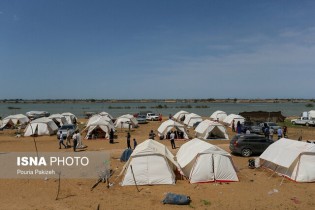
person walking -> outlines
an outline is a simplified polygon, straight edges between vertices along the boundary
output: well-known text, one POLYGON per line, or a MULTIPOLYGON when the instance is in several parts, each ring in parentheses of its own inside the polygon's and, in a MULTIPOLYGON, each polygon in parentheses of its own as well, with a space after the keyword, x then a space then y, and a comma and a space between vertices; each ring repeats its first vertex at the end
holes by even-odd
POLYGON ((134 146, 134 150, 136 148, 137 144, 137 142, 135 138, 133 140, 134 146))
POLYGON ((78 132, 79 131, 75 131, 74 135, 72 136, 73 140, 73 151, 76 152, 76 150, 78 142, 78 134, 77 136, 78 132))
POLYGON ((114 132, 112 128, 109 133, 110 144, 113 144, 114 142, 114 132))
POLYGON ((176 149, 175 140, 175 133, 172 131, 170 135, 170 140, 172 148, 172 149, 176 149))
POLYGON ((131 136, 129 132, 127 134, 127 148, 130 149, 131 149, 130 140, 131 136))
POLYGON ((63 141, 64 141, 62 131, 60 131, 59 140, 59 149, 61 149, 61 145, 63 145, 65 149, 67 148, 63 141))

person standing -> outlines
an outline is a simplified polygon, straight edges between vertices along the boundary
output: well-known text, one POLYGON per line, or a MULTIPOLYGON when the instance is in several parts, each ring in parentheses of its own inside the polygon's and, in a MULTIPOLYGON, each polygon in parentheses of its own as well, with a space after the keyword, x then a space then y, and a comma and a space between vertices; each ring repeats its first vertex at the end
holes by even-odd
POLYGON ((269 139, 272 140, 273 140, 273 136, 274 132, 273 128, 270 128, 269 131, 269 139))
POLYGON ((112 128, 109 133, 110 144, 113 144, 114 142, 114 132, 112 128))
POLYGON ((265 138, 268 139, 269 137, 270 131, 268 127, 265 127, 264 132, 265 138))
POLYGON ((284 126, 283 129, 283 134, 284 138, 287 138, 287 126, 284 126))
POLYGON ((131 136, 129 132, 127 134, 127 148, 130 149, 131 149, 130 140, 131 136))
POLYGON ((72 137, 73 139, 73 151, 76 152, 76 150, 78 142, 78 137, 77 132, 76 130, 72 137))
POLYGON ((279 129, 277 131, 278 137, 278 141, 281 137, 282 139, 282 135, 283 133, 281 127, 279 127, 279 129))
POLYGON ((71 147, 70 138, 71 140, 71 133, 68 127, 67 129, 66 142, 67 149, 69 147, 71 147))
POLYGON ((241 124, 239 120, 237 123, 237 128, 236 126, 237 130, 237 133, 240 134, 241 134, 241 124))
POLYGON ((134 150, 136 148, 137 144, 137 142, 135 138, 133 140, 134 146, 134 150))
POLYGON ((170 140, 172 148, 172 149, 176 149, 175 140, 175 133, 172 131, 170 135, 170 140))
POLYGON ((232 125, 232 131, 235 132, 235 120, 233 118, 232 125))
POLYGON ((67 148, 65 144, 62 142, 64 141, 62 131, 60 131, 59 140, 59 149, 61 149, 61 145, 63 145, 65 149, 67 148))
POLYGON ((150 139, 154 140, 155 134, 152 129, 149 134, 149 139, 150 139))

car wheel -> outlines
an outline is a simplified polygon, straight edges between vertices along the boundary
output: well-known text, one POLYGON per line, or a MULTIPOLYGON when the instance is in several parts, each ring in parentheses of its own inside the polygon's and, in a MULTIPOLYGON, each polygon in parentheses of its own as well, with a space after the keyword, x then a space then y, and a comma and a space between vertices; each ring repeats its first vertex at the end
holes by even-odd
POLYGON ((307 126, 309 126, 309 123, 304 124, 307 126))
POLYGON ((247 157, 249 157, 252 153, 251 149, 246 148, 242 150, 242 153, 241 151, 242 156, 247 157))

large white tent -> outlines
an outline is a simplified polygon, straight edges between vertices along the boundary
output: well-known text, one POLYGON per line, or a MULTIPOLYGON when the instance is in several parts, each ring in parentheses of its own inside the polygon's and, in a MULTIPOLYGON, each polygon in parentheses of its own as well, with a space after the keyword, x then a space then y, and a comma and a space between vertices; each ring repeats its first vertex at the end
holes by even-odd
POLYGON ((260 156, 260 165, 269 168, 277 173, 297 182, 315 182, 315 144, 308 143, 299 141, 282 138, 269 146, 260 156))
POLYGON ((203 120, 195 129, 197 139, 198 138, 205 139, 203 140, 212 139, 218 139, 229 140, 228 135, 225 127, 221 124, 220 123, 208 120, 203 120))
POLYGON ((238 121, 242 124, 245 120, 245 118, 240 115, 232 114, 229 115, 225 118, 223 122, 229 126, 230 127, 232 127, 232 125, 233 119, 236 127, 238 121))
POLYGON ((56 133, 58 129, 57 125, 55 124, 53 120, 46 117, 42 117, 32 121, 28 124, 25 130, 24 136, 39 135, 52 135, 56 133))
POLYGON ((66 118, 67 122, 67 124, 73 124, 77 122, 77 117, 73 114, 69 112, 64 113, 60 114, 62 115, 66 118))
POLYGON ((169 184, 175 184, 175 177, 174 170, 179 167, 176 161, 175 161, 172 153, 168 150, 166 146, 154 140, 149 139, 138 145, 131 155, 128 161, 123 168, 121 174, 124 173, 124 176, 122 182, 122 186, 131 185, 146 185, 169 184))
POLYGON ((68 124, 68 122, 64 116, 60 114, 53 114, 48 117, 48 118, 53 120, 56 124, 58 127, 58 125, 61 126, 65 124, 68 124))
POLYGON ((175 114, 174 113, 173 119, 177 121, 184 121, 180 119, 183 119, 187 114, 188 116, 189 112, 182 110, 180 111, 175 114))
POLYGON ((123 115, 117 118, 114 124, 116 128, 129 128, 129 125, 131 129, 132 128, 138 127, 138 122, 136 118, 132 115, 128 114, 124 115, 123 115))
POLYGON ((25 125, 29 122, 29 118, 26 116, 22 114, 15 114, 17 115, 13 115, 7 116, 7 117, 3 119, 2 124, 2 126, 0 128, 11 128, 17 125, 25 125))
POLYGON ((183 133, 183 137, 186 139, 188 139, 188 136, 186 131, 184 125, 181 124, 170 119, 161 124, 158 129, 158 135, 161 137, 165 138, 168 135, 166 134, 172 130, 175 131, 179 131, 183 133))
POLYGON ((108 116, 94 115, 89 120, 86 127, 82 132, 87 129, 87 134, 85 138, 88 139, 92 138, 93 133, 94 135, 94 137, 101 138, 108 138, 110 130, 113 129, 114 132, 115 130, 114 125, 110 118, 108 116))
POLYGON ((226 112, 219 110, 218 110, 214 112, 210 117, 211 120, 216 121, 220 121, 222 122, 227 116, 226 112))
POLYGON ((190 183, 195 183, 212 182, 216 181, 220 182, 224 182, 239 181, 230 154, 224 150, 214 145, 205 142, 197 138, 194 139, 189 141, 181 146, 176 156, 178 163, 181 168, 184 175, 190 179, 190 183))
POLYGON ((184 124, 188 126, 189 127, 193 127, 194 124, 198 122, 201 122, 202 121, 202 117, 194 113, 191 113, 185 116, 184 124))

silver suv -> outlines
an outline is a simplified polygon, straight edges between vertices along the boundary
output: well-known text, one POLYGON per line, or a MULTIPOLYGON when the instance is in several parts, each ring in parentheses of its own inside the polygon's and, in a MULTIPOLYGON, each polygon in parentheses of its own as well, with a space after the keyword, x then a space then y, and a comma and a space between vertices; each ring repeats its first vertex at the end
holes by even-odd
POLYGON ((66 124, 64 125, 63 125, 58 129, 57 134, 57 139, 60 139, 60 130, 62 133, 63 139, 66 139, 68 128, 70 132, 71 137, 73 135, 77 128, 76 125, 72 124, 66 124))

